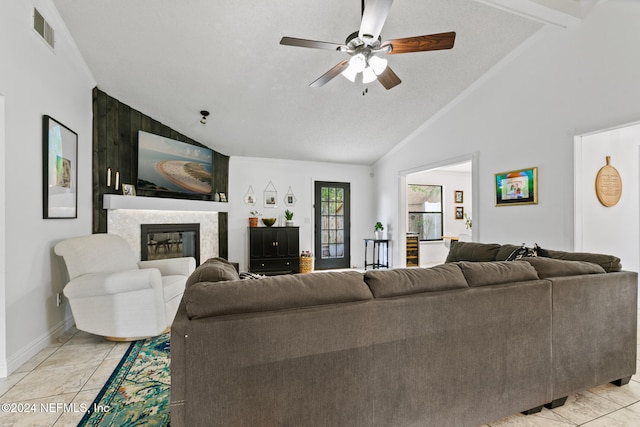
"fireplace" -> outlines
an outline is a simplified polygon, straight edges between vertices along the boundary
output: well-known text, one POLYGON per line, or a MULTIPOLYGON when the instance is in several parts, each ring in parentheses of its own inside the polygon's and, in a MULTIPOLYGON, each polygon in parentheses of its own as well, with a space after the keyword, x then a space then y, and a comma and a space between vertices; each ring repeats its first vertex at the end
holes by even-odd
POLYGON ((184 257, 193 257, 196 261, 196 266, 200 264, 200 223, 191 223, 189 224, 141 224, 141 246, 141 260, 151 260, 184 257))
MULTIPOLYGON (((169 225, 173 229, 176 225, 193 224, 199 224, 200 233, 198 258, 202 261, 219 256, 218 221, 218 213, 214 211, 206 211, 207 204, 217 204, 213 202, 205 202, 201 201, 192 209, 191 204, 198 201, 187 200, 161 199, 160 202, 170 204, 157 206, 158 200, 148 197, 138 197, 110 195, 114 198, 130 204, 124 206, 108 207, 107 224, 108 233, 119 235, 128 242, 138 259, 142 259, 142 248, 146 247, 148 257, 149 253, 147 244, 140 244, 143 239, 141 231, 143 225, 169 225), (169 210, 168 207, 185 208, 181 210, 169 210), (135 203, 147 202, 139 206, 135 203), (206 203, 205 208, 201 205, 206 203)), ((162 254, 166 248, 158 247, 158 254, 162 254)), ((150 254, 155 255, 155 246, 150 254)))

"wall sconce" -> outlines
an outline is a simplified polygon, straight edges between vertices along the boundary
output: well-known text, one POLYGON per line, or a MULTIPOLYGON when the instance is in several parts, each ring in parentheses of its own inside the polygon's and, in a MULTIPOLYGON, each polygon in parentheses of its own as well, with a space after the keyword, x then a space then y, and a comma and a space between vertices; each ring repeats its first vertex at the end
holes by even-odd
POLYGON ((200 123, 204 125, 207 121, 207 117, 208 117, 210 113, 206 110, 201 110, 200 113, 202 117, 200 120, 200 123))

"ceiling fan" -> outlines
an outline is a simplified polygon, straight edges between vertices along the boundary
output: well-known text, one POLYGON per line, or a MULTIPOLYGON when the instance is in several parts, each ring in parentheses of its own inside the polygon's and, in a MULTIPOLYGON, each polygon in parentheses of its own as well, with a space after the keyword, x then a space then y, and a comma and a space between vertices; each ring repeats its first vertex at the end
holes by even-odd
POLYGON ((397 54, 448 49, 453 48, 456 32, 450 32, 381 41, 380 33, 394 0, 368 0, 365 7, 365 0, 362 0, 362 16, 360 29, 347 37, 345 43, 341 44, 288 37, 283 37, 279 43, 283 45, 332 50, 347 53, 351 58, 343 60, 309 85, 313 87, 321 87, 340 74, 354 82, 357 76, 362 72, 362 80, 365 84, 377 80, 388 90, 402 83, 399 78, 387 64, 387 60, 377 55, 382 54, 397 54))

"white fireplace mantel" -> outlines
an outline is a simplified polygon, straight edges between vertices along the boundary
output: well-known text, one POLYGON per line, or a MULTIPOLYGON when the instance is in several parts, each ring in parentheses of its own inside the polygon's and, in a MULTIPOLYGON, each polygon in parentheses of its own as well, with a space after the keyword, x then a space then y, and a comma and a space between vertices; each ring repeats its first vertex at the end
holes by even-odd
POLYGON ((109 210, 127 209, 130 210, 156 210, 179 211, 206 212, 228 212, 228 203, 198 200, 178 199, 137 196, 128 196, 113 194, 105 194, 103 200, 103 208, 109 210))

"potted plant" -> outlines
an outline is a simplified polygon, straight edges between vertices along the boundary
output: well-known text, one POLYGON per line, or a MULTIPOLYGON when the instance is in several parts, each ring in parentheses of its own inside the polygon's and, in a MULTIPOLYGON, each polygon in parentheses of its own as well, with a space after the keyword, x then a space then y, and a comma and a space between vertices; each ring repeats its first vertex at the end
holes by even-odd
POLYGON ((285 224, 287 227, 291 227, 294 225, 293 220, 293 212, 287 209, 284 214, 285 216, 286 221, 285 224))
POLYGON ((250 213, 249 222, 249 226, 252 227, 257 227, 258 225, 258 217, 261 216, 260 212, 256 211, 251 211, 250 213))
POLYGON ((381 240, 383 237, 383 233, 384 227, 382 223, 378 221, 375 225, 374 227, 375 237, 376 240, 381 240))
POLYGON ((466 229, 471 229, 472 227, 472 218, 466 213, 464 213, 464 216, 466 229))

